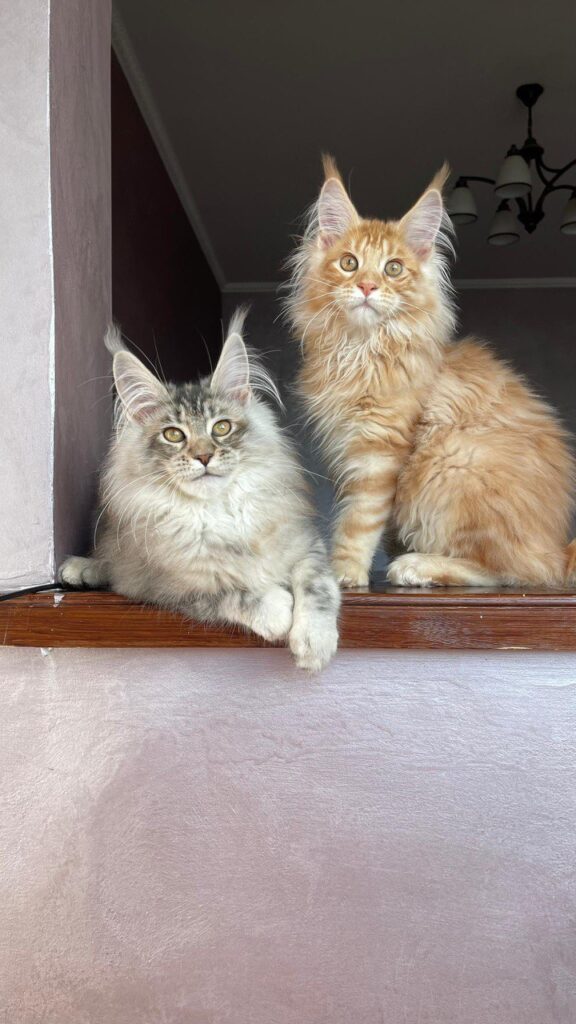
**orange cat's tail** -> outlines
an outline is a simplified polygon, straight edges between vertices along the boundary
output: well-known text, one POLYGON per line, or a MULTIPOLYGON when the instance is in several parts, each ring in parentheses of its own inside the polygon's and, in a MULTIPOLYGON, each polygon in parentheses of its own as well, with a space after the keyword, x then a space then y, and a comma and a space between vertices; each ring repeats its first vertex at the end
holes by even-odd
POLYGON ((567 557, 566 570, 566 582, 569 584, 576 583, 576 538, 567 546, 566 553, 567 557))

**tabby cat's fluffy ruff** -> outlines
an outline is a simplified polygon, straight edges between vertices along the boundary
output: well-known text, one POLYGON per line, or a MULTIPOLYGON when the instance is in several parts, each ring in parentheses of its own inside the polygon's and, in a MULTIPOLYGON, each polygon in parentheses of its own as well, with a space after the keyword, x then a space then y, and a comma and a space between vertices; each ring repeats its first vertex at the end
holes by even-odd
POLYGON ((73 585, 109 586, 132 599, 156 603, 205 621, 223 621, 248 627, 269 641, 286 638, 299 666, 314 671, 326 665, 336 650, 339 589, 329 569, 325 548, 314 526, 301 470, 290 444, 283 436, 272 410, 254 394, 254 387, 275 392, 275 388, 256 361, 249 362, 241 335, 243 316, 236 316, 213 376, 195 385, 162 385, 134 355, 123 349, 116 333, 110 332, 106 343, 114 352, 114 376, 119 398, 116 431, 102 479, 102 511, 92 558, 69 558, 60 569, 61 579, 73 585))
POLYGON ((397 558, 389 568, 389 580, 406 586, 516 584, 561 585, 575 572, 575 552, 567 548, 575 471, 564 431, 552 409, 538 398, 518 375, 475 339, 452 343, 453 316, 443 251, 445 218, 440 192, 446 174, 443 170, 413 208, 398 223, 362 219, 349 199, 332 159, 325 160, 326 180, 293 263, 292 293, 287 306, 304 354, 300 385, 336 481, 340 502, 333 554, 335 571, 345 586, 365 585, 378 541, 388 527, 395 529, 409 553, 397 558))

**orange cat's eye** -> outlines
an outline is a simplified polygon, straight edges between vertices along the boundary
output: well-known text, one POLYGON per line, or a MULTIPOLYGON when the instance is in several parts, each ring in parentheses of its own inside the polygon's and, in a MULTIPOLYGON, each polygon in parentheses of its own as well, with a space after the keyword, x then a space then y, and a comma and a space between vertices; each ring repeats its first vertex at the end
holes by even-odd
POLYGON ((402 262, 395 260, 389 260, 385 266, 385 273, 389 276, 394 277, 398 277, 402 272, 404 268, 402 262))
POLYGON ((163 437, 168 441, 172 443, 177 443, 182 442, 185 438, 184 432, 180 429, 175 427, 167 427, 163 432, 163 437))
POLYGON ((352 272, 358 269, 358 261, 354 255, 350 254, 346 254, 341 257, 339 265, 344 271, 348 272, 352 272))

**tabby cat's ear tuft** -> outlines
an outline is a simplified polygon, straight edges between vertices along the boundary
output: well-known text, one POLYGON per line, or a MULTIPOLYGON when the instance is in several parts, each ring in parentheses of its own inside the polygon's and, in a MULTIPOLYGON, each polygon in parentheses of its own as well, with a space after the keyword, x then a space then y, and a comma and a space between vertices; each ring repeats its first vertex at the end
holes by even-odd
POLYGON ((319 196, 318 205, 318 243, 320 248, 328 248, 359 222, 359 216, 347 193, 333 158, 327 155, 323 155, 323 165, 326 179, 319 196))
POLYGON ((118 350, 114 356, 113 365, 113 372, 116 389, 127 416, 131 420, 138 423, 144 423, 158 412, 169 400, 168 392, 158 379, 146 368, 134 354, 126 350, 118 350))
POLYGON ((403 232, 406 243, 421 259, 427 259, 432 253, 436 239, 442 225, 444 211, 441 193, 436 187, 425 192, 412 209, 400 220, 400 226, 403 232))
POLYGON ((244 342, 240 334, 234 331, 226 339, 217 365, 212 376, 210 387, 212 391, 221 393, 244 404, 248 402, 251 397, 249 360, 244 342))

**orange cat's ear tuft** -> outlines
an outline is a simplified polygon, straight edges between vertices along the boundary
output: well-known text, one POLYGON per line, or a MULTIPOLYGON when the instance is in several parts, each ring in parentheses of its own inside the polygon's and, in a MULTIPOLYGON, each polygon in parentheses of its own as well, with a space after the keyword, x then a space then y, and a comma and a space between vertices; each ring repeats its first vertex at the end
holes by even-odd
POLYGON ((333 177, 341 183, 343 182, 335 160, 330 154, 324 153, 322 155, 322 162, 325 181, 333 177))
POLYGON ((451 169, 446 160, 436 173, 429 184, 427 191, 432 190, 436 190, 442 194, 449 178, 451 174, 451 169))
POLYGON ((444 211, 441 192, 435 187, 427 190, 410 211, 400 220, 400 227, 403 232, 406 243, 421 259, 426 259, 432 254, 435 242, 442 226, 444 211))
POLYGON ((359 222, 359 216, 347 193, 333 158, 325 155, 323 159, 323 163, 326 179, 319 196, 317 207, 318 233, 318 244, 320 248, 328 248, 359 222))

